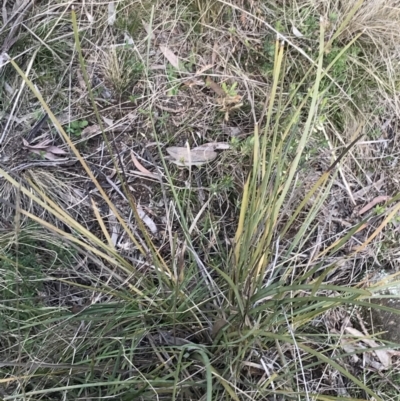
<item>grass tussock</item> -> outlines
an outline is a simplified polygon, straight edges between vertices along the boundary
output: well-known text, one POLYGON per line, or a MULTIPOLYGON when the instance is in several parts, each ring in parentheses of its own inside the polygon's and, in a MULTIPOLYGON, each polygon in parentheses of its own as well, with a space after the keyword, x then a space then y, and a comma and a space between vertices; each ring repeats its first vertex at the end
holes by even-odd
POLYGON ((250 400, 393 400, 398 395, 398 351, 394 339, 381 334, 389 329, 373 316, 397 318, 398 254, 399 199, 397 170, 398 80, 398 5, 395 0, 369 1, 226 2, 193 1, 153 3, 120 0, 108 3, 78 2, 73 9, 61 2, 5 4, 1 23, 0 90, 1 163, 0 168, 0 302, 0 397, 5 400, 31 399, 250 400), (172 158, 171 148, 184 156, 172 158))

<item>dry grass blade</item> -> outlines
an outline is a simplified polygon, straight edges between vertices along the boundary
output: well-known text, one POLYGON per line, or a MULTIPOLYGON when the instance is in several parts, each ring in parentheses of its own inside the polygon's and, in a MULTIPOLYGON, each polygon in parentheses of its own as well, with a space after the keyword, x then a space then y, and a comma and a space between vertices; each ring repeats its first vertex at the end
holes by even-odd
POLYGON ((114 248, 114 244, 109 234, 105 224, 100 214, 96 204, 94 200, 91 197, 91 202, 96 218, 107 241, 109 246, 112 248, 114 248))
POLYGON ((387 216, 382 222, 373 232, 362 244, 355 248, 354 252, 357 253, 362 252, 373 239, 377 237, 389 223, 390 223, 400 210, 400 203, 396 204, 398 205, 395 205, 387 216))

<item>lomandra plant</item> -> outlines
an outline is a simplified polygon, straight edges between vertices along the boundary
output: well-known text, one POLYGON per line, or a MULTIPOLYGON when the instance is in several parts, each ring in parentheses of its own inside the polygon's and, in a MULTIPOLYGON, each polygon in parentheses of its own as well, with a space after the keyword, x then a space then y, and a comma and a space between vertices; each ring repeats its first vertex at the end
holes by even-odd
MULTIPOLYGON (((21 182, 6 171, 0 169, 0 175, 17 189, 18 193, 38 205, 60 224, 55 224, 24 209, 22 201, 15 204, 15 230, 18 235, 27 221, 34 222, 44 232, 53 234, 68 248, 91 264, 82 281, 56 277, 49 268, 43 280, 76 287, 91 294, 91 302, 72 312, 44 304, 34 307, 28 306, 18 288, 7 302, 1 366, 9 373, 1 382, 7 388, 3 395, 4 400, 33 398, 54 399, 107 398, 125 400, 139 399, 254 400, 271 399, 350 399, 370 397, 383 399, 345 367, 346 352, 341 346, 339 333, 327 330, 320 322, 330 312, 358 306, 371 306, 368 302, 381 288, 360 288, 355 285, 338 285, 327 280, 328 276, 348 262, 380 232, 400 206, 395 206, 360 247, 342 258, 339 253, 366 222, 361 222, 327 245, 303 256, 312 243, 319 213, 329 195, 341 158, 331 159, 331 165, 301 198, 293 200, 300 165, 318 116, 318 107, 324 94, 320 88, 321 78, 328 75, 333 63, 324 69, 325 33, 323 20, 320 27, 319 56, 306 75, 314 84, 296 107, 293 100, 301 85, 288 96, 285 87, 285 44, 277 38, 273 78, 266 114, 261 122, 255 125, 252 166, 243 189, 236 234, 228 251, 219 243, 219 257, 204 263, 196 247, 193 232, 197 219, 188 222, 186 198, 179 197, 171 173, 160 152, 165 171, 165 181, 158 184, 169 189, 174 201, 174 212, 179 229, 179 242, 176 226, 167 228, 171 256, 164 258, 141 221, 135 200, 123 184, 125 196, 136 218, 138 233, 126 222, 33 84, 13 60, 13 65, 37 98, 97 189, 103 201, 113 213, 136 252, 136 257, 125 257, 111 240, 110 229, 95 202, 91 200, 92 210, 102 234, 101 240, 33 182, 21 182), (340 377, 345 393, 326 388, 325 376, 340 377)), ((88 90, 92 94, 81 50, 76 20, 73 15, 76 46, 88 90)), ((17 257, 12 263, 17 279, 22 271, 17 257)), ((92 98, 93 108, 101 127, 101 119, 92 98)), ((71 265, 71 275, 77 273, 71 265)))

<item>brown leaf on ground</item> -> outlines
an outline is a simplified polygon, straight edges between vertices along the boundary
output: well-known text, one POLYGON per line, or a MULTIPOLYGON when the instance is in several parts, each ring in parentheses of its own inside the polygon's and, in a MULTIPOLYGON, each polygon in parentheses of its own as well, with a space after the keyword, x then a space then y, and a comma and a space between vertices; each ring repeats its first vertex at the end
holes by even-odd
POLYGON ((215 151, 207 149, 191 149, 184 147, 168 147, 167 151, 171 157, 171 162, 172 162, 180 166, 200 166, 207 163, 213 161, 217 157, 217 153, 215 151))
POLYGON ((187 147, 170 147, 166 149, 171 157, 170 161, 180 166, 200 166, 209 162, 213 161, 218 155, 214 150, 225 150, 230 148, 229 143, 219 142, 212 143, 208 143, 191 149, 187 147))
POLYGON ((160 45, 162 46, 159 47, 164 56, 170 63, 174 68, 179 69, 179 59, 168 47, 160 45))
POLYGON ((66 160, 57 156, 60 155, 64 155, 68 153, 64 150, 51 144, 52 140, 50 139, 45 139, 38 143, 34 145, 29 144, 23 137, 23 147, 31 151, 32 153, 37 154, 44 158, 48 160, 66 160))
POLYGON ((82 130, 81 136, 83 139, 87 139, 92 137, 101 133, 101 130, 99 125, 95 124, 94 125, 88 126, 82 130))
POLYGON ((67 152, 62 149, 61 149, 57 147, 52 145, 47 148, 46 147, 46 151, 52 153, 56 155, 63 155, 67 153, 67 152))
POLYGON ((358 211, 358 214, 361 215, 365 213, 379 203, 388 201, 391 198, 388 196, 379 196, 375 198, 361 209, 361 210, 358 211))
POLYGON ((365 186, 363 186, 363 188, 353 193, 354 200, 359 198, 363 199, 363 198, 371 189, 375 189, 377 191, 381 191, 382 188, 385 183, 385 177, 382 177, 382 178, 375 182, 369 185, 365 186))
POLYGON ((48 160, 55 161, 67 160, 69 159, 63 158, 61 158, 52 153, 42 150, 32 149, 31 152, 41 156, 43 158, 48 160))
POLYGON ((222 88, 215 82, 209 77, 207 77, 206 81, 206 85, 215 92, 218 96, 225 97, 226 95, 222 88))
POLYGON ((43 149, 43 150, 47 148, 51 142, 51 140, 49 139, 44 140, 37 144, 33 145, 31 144, 23 138, 22 140, 23 142, 23 147, 30 150, 39 149, 43 149))
POLYGON ((114 120, 103 116, 102 118, 105 123, 108 126, 106 127, 110 127, 114 124, 114 120))
POLYGON ((142 21, 142 24, 147 34, 151 36, 150 37, 153 41, 155 38, 155 36, 152 30, 152 29, 149 24, 144 21, 142 21))
MULTIPOLYGON (((391 365, 391 358, 393 350, 387 349, 375 349, 371 352, 373 352, 379 360, 380 364, 375 364, 374 367, 380 370, 384 369, 388 369, 391 365)), ((359 338, 360 341, 372 348, 379 348, 381 345, 374 340, 366 336, 358 330, 352 327, 346 327, 344 330, 353 336, 359 338)), ((361 346, 357 348, 362 348, 361 346)))
POLYGON ((140 218, 143 222, 149 229, 150 231, 153 235, 157 234, 158 230, 156 225, 154 221, 148 216, 140 206, 138 206, 137 209, 138 214, 140 218))
POLYGON ((301 38, 305 36, 298 30, 298 28, 294 25, 292 25, 292 32, 297 38, 301 38))
POLYGON ((133 162, 133 163, 138 170, 144 175, 155 179, 159 179, 159 177, 158 175, 153 173, 148 170, 143 166, 140 163, 132 151, 131 151, 130 155, 133 162))

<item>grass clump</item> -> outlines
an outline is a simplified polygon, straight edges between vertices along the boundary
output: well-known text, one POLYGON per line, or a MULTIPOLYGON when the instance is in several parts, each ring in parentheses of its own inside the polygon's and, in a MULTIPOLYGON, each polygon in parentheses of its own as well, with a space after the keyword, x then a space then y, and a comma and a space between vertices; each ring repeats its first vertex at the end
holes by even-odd
MULTIPOLYGON (((2 399, 151 399, 180 400, 393 399, 397 385, 396 346, 374 334, 374 323, 363 315, 369 308, 398 315, 398 309, 380 301, 397 285, 397 274, 376 279, 376 264, 388 268, 396 251, 396 223, 400 207, 395 185, 377 154, 382 143, 395 140, 379 124, 380 138, 370 142, 368 135, 394 108, 386 107, 385 99, 396 95, 396 69, 389 62, 372 65, 372 58, 379 58, 379 44, 394 45, 388 32, 367 30, 367 20, 383 18, 370 2, 353 1, 347 7, 336 2, 256 3, 241 6, 223 1, 141 5, 123 1, 105 6, 91 3, 61 12, 49 24, 53 37, 68 38, 65 51, 57 51, 60 63, 68 67, 60 79, 56 68, 25 64, 16 54, 6 67, 23 89, 16 101, 20 110, 27 110, 31 99, 35 110, 44 109, 54 129, 44 125, 33 134, 18 118, 12 102, 3 103, 2 115, 8 114, 7 132, 18 124, 24 127, 18 139, 29 138, 29 149, 50 138, 55 158, 28 164, 16 146, 6 152, 1 170, 2 245, 0 279, 2 284, 1 395, 2 399), (209 163, 178 168, 166 157, 169 146, 191 149, 218 143, 225 150, 209 163), (69 105, 48 103, 55 88, 61 88, 69 105), (37 77, 43 68, 53 77, 47 81, 37 77), (377 94, 372 104, 365 94, 373 91, 377 94), (118 19, 109 22, 116 9, 118 19), (378 379, 387 374, 386 383, 378 379)), ((41 41, 27 54, 31 61, 47 54, 41 41)), ((7 143, 14 144, 17 139, 7 136, 7 143)), ((396 126, 392 118, 384 128, 396 126)))

